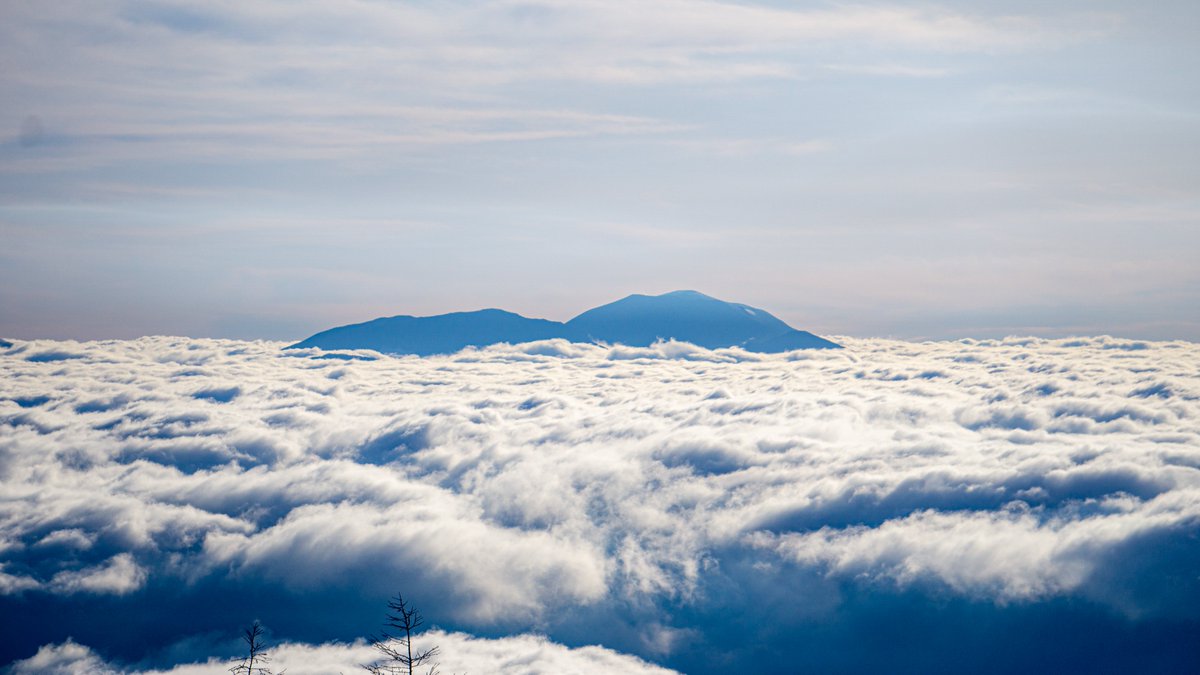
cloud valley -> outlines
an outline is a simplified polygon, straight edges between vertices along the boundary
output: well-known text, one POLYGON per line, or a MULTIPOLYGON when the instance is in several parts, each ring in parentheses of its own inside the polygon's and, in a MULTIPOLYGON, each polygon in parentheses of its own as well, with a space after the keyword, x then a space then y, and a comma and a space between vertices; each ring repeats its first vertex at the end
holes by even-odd
POLYGON ((646 348, 574 344, 559 340, 471 349, 445 357, 389 357, 371 352, 282 351, 280 343, 158 337, 104 342, 15 341, 0 353, 0 604, 7 640, 0 662, 18 661, 12 672, 129 670, 223 673, 210 656, 232 653, 234 631, 257 617, 272 630, 289 673, 335 661, 348 670, 364 658, 361 637, 377 629, 386 597, 399 589, 438 627, 445 670, 481 672, 511 662, 511 672, 611 672, 664 667, 699 673, 738 667, 755 672, 964 669, 1000 671, 1061 665, 1166 672, 1191 662, 1200 623, 1200 427, 1200 346, 1183 342, 1136 342, 1112 338, 972 340, 920 344, 841 338, 846 350, 765 355, 669 342, 646 348))

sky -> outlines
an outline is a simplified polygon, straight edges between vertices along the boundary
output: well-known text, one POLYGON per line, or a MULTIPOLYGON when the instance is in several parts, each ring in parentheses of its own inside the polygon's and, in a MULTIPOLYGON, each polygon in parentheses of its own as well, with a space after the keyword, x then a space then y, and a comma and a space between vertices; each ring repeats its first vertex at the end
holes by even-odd
POLYGON ((17 341, 0 351, 0 635, 0 667, 16 660, 12 674, 227 673, 240 628, 259 618, 277 655, 272 667, 298 675, 351 672, 372 653, 361 640, 381 627, 386 599, 399 591, 424 614, 445 672, 533 674, 684 673, 1072 672, 1177 673, 1194 669, 1200 630, 1200 344, 1104 338, 969 340, 919 343, 848 338, 844 349, 761 354, 667 342, 643 348, 544 341, 424 357, 282 349, 279 342, 154 337, 128 341, 17 341))
POLYGON ((1095 335, 1200 341, 1200 220, 1200 5, 1191 1, 740 2, 619 0, 456 2, 164 2, 3 0, 0 44, 0 337, 90 339, 166 335, 294 340, 331 326, 398 314, 427 314, 495 307, 559 321, 627 294, 689 289, 767 309, 794 326, 821 334, 923 338, 1095 335))

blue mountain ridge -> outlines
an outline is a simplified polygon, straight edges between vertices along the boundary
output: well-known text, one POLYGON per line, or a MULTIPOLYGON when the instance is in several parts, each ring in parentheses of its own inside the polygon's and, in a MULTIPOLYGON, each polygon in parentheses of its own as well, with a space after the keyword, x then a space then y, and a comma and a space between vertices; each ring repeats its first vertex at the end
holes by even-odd
POLYGON ((481 347, 501 343, 514 344, 560 337, 575 342, 596 342, 646 347, 660 340, 674 339, 711 349, 737 346, 752 352, 775 353, 800 349, 841 348, 837 344, 805 331, 797 330, 764 310, 742 304, 727 302, 693 291, 684 290, 653 296, 637 294, 588 310, 564 323, 541 319, 533 319, 495 308, 425 317, 397 316, 328 329, 288 347, 293 348, 317 347, 326 350, 369 349, 385 353, 426 355, 452 353, 469 346, 481 347))

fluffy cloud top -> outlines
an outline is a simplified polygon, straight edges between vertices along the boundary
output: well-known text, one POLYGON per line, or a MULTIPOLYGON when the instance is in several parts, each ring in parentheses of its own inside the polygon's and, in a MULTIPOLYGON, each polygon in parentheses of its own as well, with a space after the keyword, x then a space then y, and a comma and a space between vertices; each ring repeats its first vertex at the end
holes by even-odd
MULTIPOLYGON (((594 646, 571 649, 551 642, 542 636, 525 635, 493 640, 482 639, 460 633, 433 631, 422 635, 414 644, 422 649, 434 644, 450 656, 439 665, 455 672, 483 672, 501 675, 601 675, 613 673, 643 673, 647 675, 670 675, 673 671, 651 665, 639 659, 594 646)), ((296 675, 325 675, 344 671, 348 664, 371 663, 378 655, 370 645, 360 641, 352 644, 334 643, 311 645, 286 643, 267 648, 271 670, 296 675)), ((12 675, 114 675, 120 671, 105 662, 86 646, 69 641, 60 644, 44 646, 33 656, 12 665, 12 675)), ((202 663, 181 664, 166 670, 123 671, 131 675, 223 675, 229 672, 230 661, 214 658, 202 663)))
MULTIPOLYGON (((18 342, 0 353, 0 591, 3 607, 30 615, 5 658, 50 658, 88 645, 115 659, 161 667, 202 657, 195 635, 227 634, 256 616, 287 638, 316 644, 357 638, 376 628, 381 599, 398 589, 415 598, 433 624, 491 636, 537 631, 568 645, 600 644, 694 673, 747 664, 759 669, 855 667, 895 657, 896 645, 839 650, 880 617, 910 616, 953 631, 952 617, 970 616, 1018 635, 1066 613, 1099 634, 1125 635, 1130 656, 1153 643, 1165 668, 1187 652, 1174 638, 1197 626, 1200 589, 1194 571, 1200 522, 1200 345, 1110 339, 966 341, 922 344, 841 338, 845 351, 759 355, 670 343, 639 349, 544 342, 426 358, 282 351, 277 343, 146 338, 96 343, 18 342), (136 643, 60 610, 96 606, 160 624, 149 643, 136 643), (163 617, 190 607, 187 622, 163 617)), ((542 672, 591 672, 556 663, 625 664, 613 651, 574 649, 530 637, 491 641, 441 631, 442 650, 472 664, 499 663, 533 649, 542 672)), ((1031 658, 1066 654, 1088 636, 1065 633, 1031 658)), ((295 643, 287 650, 356 649, 295 643)), ((963 653, 947 662, 978 665, 979 656, 963 653)))

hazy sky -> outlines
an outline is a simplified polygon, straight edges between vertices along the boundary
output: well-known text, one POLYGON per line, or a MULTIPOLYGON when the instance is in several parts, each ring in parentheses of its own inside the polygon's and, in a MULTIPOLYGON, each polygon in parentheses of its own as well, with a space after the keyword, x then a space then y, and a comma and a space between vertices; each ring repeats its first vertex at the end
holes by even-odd
POLYGON ((688 288, 766 308, 798 327, 822 333, 911 337, 1096 334, 1200 340, 1200 3, 1090 0, 923 3, 726 2, 625 0, 460 2, 161 2, 0 0, 0 336, 99 338, 150 334, 298 338, 327 326, 400 313, 426 314, 494 306, 557 320, 626 294, 688 288))

